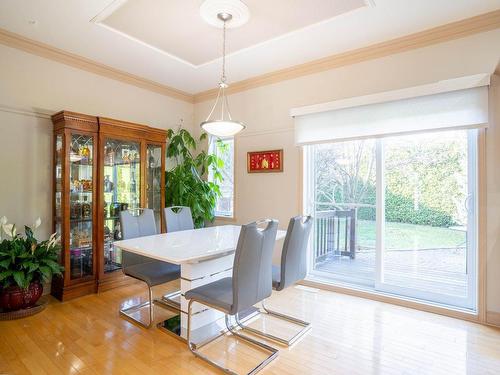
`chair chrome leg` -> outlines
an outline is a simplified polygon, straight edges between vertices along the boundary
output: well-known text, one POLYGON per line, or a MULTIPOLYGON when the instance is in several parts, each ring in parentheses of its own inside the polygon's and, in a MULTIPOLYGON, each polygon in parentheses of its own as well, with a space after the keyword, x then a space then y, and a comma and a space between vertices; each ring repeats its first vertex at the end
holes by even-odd
POLYGON ((197 357, 212 365, 216 367, 225 373, 233 375, 239 375, 234 372, 227 368, 226 368, 211 360, 206 356, 198 352, 195 347, 191 342, 191 318, 192 304, 195 300, 189 300, 188 307, 188 311, 187 334, 187 342, 189 350, 197 357))
MULTIPOLYGON (((250 371, 247 375, 253 375, 262 369, 278 355, 278 350, 265 344, 253 339, 240 334, 234 330, 234 327, 229 322, 228 314, 225 314, 225 322, 228 332, 233 335, 252 344, 271 352, 271 355, 250 371)), ((236 372, 217 363, 211 360, 206 356, 200 353, 191 342, 191 316, 192 304, 195 300, 190 300, 188 304, 187 341, 189 350, 196 356, 227 374, 238 375, 236 372)), ((215 341, 219 336, 211 341, 215 341)))
POLYGON ((255 334, 278 342, 286 346, 290 346, 306 333, 311 327, 311 324, 302 320, 280 313, 270 310, 265 306, 264 299, 261 303, 264 311, 267 314, 283 320, 286 320, 292 323, 303 327, 298 333, 288 340, 262 331, 245 325, 240 321, 238 316, 236 316, 236 322, 239 327, 250 332, 255 334))
POLYGON ((152 325, 154 320, 153 299, 153 293, 152 288, 148 285, 149 296, 149 300, 144 302, 137 305, 132 306, 125 309, 120 309, 120 315, 136 323, 145 328, 150 328, 152 325), (146 306, 149 306, 149 323, 147 324, 132 316, 131 313, 135 312, 146 306))
POLYGON ((287 340, 284 339, 276 336, 248 326, 244 325, 240 320, 238 314, 235 319, 237 324, 241 329, 252 333, 260 336, 266 338, 273 340, 285 345, 289 345, 287 340))
POLYGON ((251 375, 255 374, 277 357, 279 353, 278 349, 272 347, 263 343, 241 334, 235 331, 234 327, 229 324, 229 320, 227 315, 225 315, 225 320, 226 326, 229 332, 234 335, 241 339, 270 352, 271 354, 258 365, 247 374, 251 375))

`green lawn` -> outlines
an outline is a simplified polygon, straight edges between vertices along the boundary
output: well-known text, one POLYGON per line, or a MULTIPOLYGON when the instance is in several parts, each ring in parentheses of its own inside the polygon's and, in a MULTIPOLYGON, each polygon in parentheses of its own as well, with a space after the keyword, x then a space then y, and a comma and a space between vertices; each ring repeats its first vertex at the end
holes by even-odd
MULTIPOLYGON (((385 226, 385 249, 405 249, 412 250, 417 249, 440 248, 453 248, 459 246, 463 246, 466 240, 466 233, 462 231, 452 229, 402 223, 388 222, 385 226)), ((358 223, 358 228, 357 236, 359 245, 363 247, 368 247, 375 248, 376 232, 376 225, 374 221, 368 221, 360 220, 358 223)))

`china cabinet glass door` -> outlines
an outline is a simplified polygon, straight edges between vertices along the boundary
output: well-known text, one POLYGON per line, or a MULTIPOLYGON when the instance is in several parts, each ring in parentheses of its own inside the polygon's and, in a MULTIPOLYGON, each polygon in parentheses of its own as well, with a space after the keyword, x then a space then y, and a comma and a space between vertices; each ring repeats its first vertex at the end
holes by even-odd
MULTIPOLYGON (((63 186, 63 152, 64 136, 62 132, 56 135, 54 140, 55 144, 55 151, 54 166, 55 170, 54 179, 54 195, 54 232, 56 232, 58 237, 62 235, 62 214, 63 210, 62 206, 63 186)), ((61 252, 59 255, 59 262, 61 262, 61 252)))
POLYGON ((94 207, 93 196, 93 186, 94 188, 93 173, 94 138, 92 135, 72 134, 71 137, 69 155, 69 168, 70 228, 69 237, 70 277, 72 280, 82 278, 93 274, 93 220, 93 211, 94 207))
POLYGON ((127 210, 132 210, 140 208, 141 165, 140 154, 141 147, 139 142, 106 138, 104 144, 103 187, 104 195, 103 200, 104 212, 104 272, 108 273, 121 268, 121 252, 113 247, 113 241, 121 239, 121 232, 119 218, 120 211, 127 210))
POLYGON ((161 184, 162 172, 162 149, 161 145, 149 144, 147 146, 146 182, 146 207, 152 209, 153 209, 157 228, 157 233, 161 233, 161 210, 162 206, 161 202, 162 193, 161 189, 162 183, 161 184))

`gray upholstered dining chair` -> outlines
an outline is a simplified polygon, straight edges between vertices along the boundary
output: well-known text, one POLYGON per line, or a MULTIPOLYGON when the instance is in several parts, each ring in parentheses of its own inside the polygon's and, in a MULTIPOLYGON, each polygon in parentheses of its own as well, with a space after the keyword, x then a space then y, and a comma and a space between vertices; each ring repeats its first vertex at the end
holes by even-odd
POLYGON ((166 228, 167 232, 173 232, 194 229, 194 225, 190 208, 185 206, 173 206, 164 208, 164 216, 166 220, 166 228))
MULTIPOLYGON (((313 223, 313 218, 310 216, 305 217, 297 216, 290 219, 285 239, 281 256, 281 266, 273 266, 272 275, 272 285, 274 290, 280 291, 288 287, 305 278, 307 271, 307 248, 309 237, 313 223)), ((265 301, 262 301, 262 309, 268 314, 277 318, 285 320, 301 326, 303 328, 290 339, 285 339, 244 325, 236 315, 236 322, 242 328, 259 335, 279 342, 288 346, 292 345, 293 343, 311 328, 310 323, 304 321, 281 313, 270 310, 265 306, 265 301)))
MULTIPOLYGON (((164 216, 166 220, 166 231, 169 233, 174 232, 194 229, 194 224, 190 207, 184 206, 172 206, 164 208, 164 216)), ((172 293, 164 295, 161 299, 156 301, 162 304, 166 304, 168 308, 168 306, 174 305, 174 307, 180 309, 180 302, 175 299, 181 295, 180 289, 172 293)))
MULTIPOLYGON (((180 266, 157 260, 147 257, 125 251, 122 252, 122 269, 124 274, 147 283, 149 293, 149 297, 148 301, 129 307, 120 310, 120 314, 146 328, 151 327, 154 319, 154 312, 153 305, 155 301, 153 299, 152 287, 180 278, 180 266), (132 314, 142 308, 147 306, 149 309, 149 323, 145 323, 140 320, 135 318, 132 314)), ((129 211, 120 211, 120 222, 123 240, 129 239, 157 234, 153 210, 149 209, 139 209, 140 214, 135 216, 129 211)), ((168 307, 176 308, 176 306, 162 303, 168 307)))
POLYGON ((237 332, 229 320, 229 316, 234 316, 248 309, 271 295, 272 291, 272 257, 277 230, 278 222, 274 220, 268 220, 265 229, 259 229, 255 222, 242 226, 235 254, 232 273, 232 277, 227 277, 193 289, 185 293, 185 297, 188 301, 188 316, 187 339, 189 349, 196 356, 227 373, 235 374, 235 372, 211 360, 206 356, 200 353, 198 349, 212 341, 197 346, 191 342, 191 318, 192 304, 196 302, 223 312, 225 316, 225 321, 228 332, 237 337, 271 353, 268 357, 253 369, 249 374, 254 374, 265 366, 278 355, 278 350, 237 332))

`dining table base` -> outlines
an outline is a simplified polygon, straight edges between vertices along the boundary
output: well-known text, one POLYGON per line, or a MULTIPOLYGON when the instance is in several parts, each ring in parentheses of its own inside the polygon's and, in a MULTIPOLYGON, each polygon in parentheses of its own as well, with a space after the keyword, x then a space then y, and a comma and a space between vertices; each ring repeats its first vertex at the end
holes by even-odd
MULTIPOLYGON (((208 343, 227 333, 227 328, 224 319, 224 315, 221 318, 196 329, 191 332, 191 339, 195 349, 199 348, 208 343)), ((181 312, 157 324, 157 327, 162 331, 184 342, 187 342, 187 328, 181 326, 181 315, 185 314, 181 312)), ((252 307, 239 314, 239 320, 242 322, 248 322, 259 316, 260 312, 258 308, 252 307)), ((236 322, 234 322, 234 326, 236 326, 236 322)))

